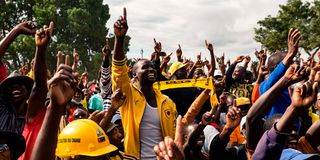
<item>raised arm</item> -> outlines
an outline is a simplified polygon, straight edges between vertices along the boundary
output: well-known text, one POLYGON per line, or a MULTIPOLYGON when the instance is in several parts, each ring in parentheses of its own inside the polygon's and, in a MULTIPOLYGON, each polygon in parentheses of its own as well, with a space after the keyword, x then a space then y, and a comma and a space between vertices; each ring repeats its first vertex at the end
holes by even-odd
POLYGON ((274 125, 272 129, 266 132, 260 140, 257 146, 257 148, 252 157, 252 159, 279 159, 283 150, 285 146, 286 140, 288 135, 291 134, 294 122, 298 116, 301 110, 306 109, 312 105, 316 99, 318 88, 318 82, 313 82, 313 80, 309 80, 301 86, 295 88, 292 97, 292 102, 278 122, 274 125))
POLYGON ((29 107, 27 113, 27 121, 32 121, 33 119, 45 106, 46 97, 48 89, 47 86, 47 69, 46 56, 46 52, 47 46, 51 38, 53 31, 53 22, 50 22, 49 28, 46 26, 43 27, 43 29, 38 30, 35 37, 36 43, 36 49, 34 65, 34 85, 30 95, 29 102, 29 107))
POLYGON ((269 78, 262 83, 261 82, 260 89, 260 93, 264 93, 265 92, 275 84, 285 73, 288 67, 293 63, 293 59, 296 55, 298 51, 299 46, 299 42, 301 38, 300 32, 296 29, 297 30, 290 29, 288 36, 288 52, 285 57, 282 61, 282 63, 278 64, 278 65, 274 71, 269 75, 269 78))
POLYGON ((244 68, 247 70, 249 62, 251 61, 251 57, 249 55, 245 57, 244 68))
POLYGON ((117 88, 113 93, 111 99, 111 106, 108 111, 100 122, 99 125, 104 129, 108 127, 112 119, 112 118, 116 112, 123 103, 126 98, 126 96, 121 90, 121 84, 118 80, 117 83, 116 89, 117 88))
POLYGON ((211 63, 210 68, 208 72, 208 77, 213 76, 215 71, 216 66, 215 62, 214 49, 212 44, 211 43, 207 43, 207 40, 205 40, 205 42, 206 46, 210 53, 210 57, 211 63))
POLYGON ((120 61, 125 59, 125 55, 124 44, 126 33, 128 29, 127 21, 127 17, 126 8, 124 8, 123 11, 123 16, 119 16, 121 17, 115 22, 114 27, 115 41, 114 48, 114 52, 113 59, 117 61, 120 61))
MULTIPOLYGON (((46 114, 41 128, 33 149, 31 159, 34 160, 55 159, 55 154, 58 138, 58 132, 60 120, 63 113, 66 105, 69 100, 73 97, 76 84, 72 74, 72 69, 70 65, 70 57, 66 55, 66 63, 59 65, 55 74, 51 80, 50 78, 49 84, 50 102, 47 108, 46 114)), ((57 60, 60 62, 63 60, 59 59, 57 60)))
POLYGON ((283 89, 286 89, 288 86, 308 77, 308 75, 306 71, 306 67, 301 67, 294 65, 296 66, 290 66, 290 67, 282 78, 265 93, 259 97, 253 105, 249 110, 247 116, 246 126, 247 134, 247 144, 249 148, 249 149, 254 150, 262 135, 263 126, 262 119, 269 111, 274 103, 278 100, 278 98, 281 94, 283 89))
POLYGON ((241 63, 245 58, 245 56, 238 56, 235 61, 231 64, 226 73, 226 84, 227 88, 231 86, 232 82, 234 81, 232 77, 232 75, 238 63, 241 63))
MULTIPOLYGON (((223 52, 223 55, 220 57, 216 57, 219 68, 222 74, 222 76, 225 76, 226 74, 226 67, 227 67, 224 62, 225 56, 223 52)), ((228 68, 230 66, 229 64, 228 68)), ((230 62, 229 60, 228 62, 230 62)), ((213 69, 215 69, 214 67, 213 69)))
MULTIPOLYGON (((102 50, 103 58, 101 66, 100 81, 102 97, 104 101, 109 101, 112 93, 112 89, 111 72, 111 68, 109 63, 109 59, 111 54, 111 49, 109 44, 109 40, 107 37, 106 42, 106 43, 102 50)), ((104 108, 107 109, 110 107, 109 103, 106 104, 108 105, 104 105, 104 108)))
POLYGON ((126 65, 126 58, 125 53, 124 44, 126 33, 128 29, 127 20, 127 15, 126 8, 124 8, 123 11, 123 16, 119 16, 121 17, 115 22, 114 26, 114 30, 115 40, 114 49, 112 71, 112 89, 115 90, 116 79, 119 78, 122 84, 122 88, 123 92, 127 92, 129 87, 130 81, 128 74, 128 68, 126 65))
POLYGON ((240 124, 241 118, 241 111, 240 109, 236 107, 236 103, 234 100, 234 106, 231 107, 228 112, 226 116, 226 124, 225 126, 219 135, 215 138, 212 141, 210 145, 209 155, 209 159, 228 159, 227 157, 229 156, 227 150, 226 152, 226 147, 230 139, 230 136, 234 129, 240 124))
POLYGON ((292 29, 292 27, 289 31, 288 36, 288 52, 286 56, 283 60, 282 63, 287 67, 288 67, 293 63, 293 59, 297 54, 299 46, 299 44, 301 37, 300 31, 297 29, 292 29))
POLYGON ((12 29, 5 38, 1 40, 0 45, 0 57, 1 59, 4 55, 6 51, 10 45, 15 39, 15 38, 21 34, 30 35, 34 35, 36 32, 36 26, 33 22, 29 21, 28 22, 24 22, 19 24, 12 29))
POLYGON ((180 44, 178 44, 178 49, 176 51, 177 60, 180 62, 183 62, 182 54, 182 50, 180 44))

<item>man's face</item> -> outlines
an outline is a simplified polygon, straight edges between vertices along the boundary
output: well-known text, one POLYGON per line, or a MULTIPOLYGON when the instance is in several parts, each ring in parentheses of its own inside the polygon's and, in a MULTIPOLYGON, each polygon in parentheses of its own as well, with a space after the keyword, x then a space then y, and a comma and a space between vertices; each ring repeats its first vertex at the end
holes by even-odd
POLYGON ((73 116, 74 120, 81 119, 87 119, 89 115, 88 114, 87 112, 82 109, 79 109, 79 108, 75 110, 73 114, 73 116))
POLYGON ((19 82, 17 82, 7 89, 8 92, 10 97, 14 103, 19 103, 26 100, 27 98, 28 100, 28 92, 26 86, 19 82))
POLYGON ((141 60, 136 63, 138 64, 135 64, 134 71, 135 76, 141 84, 151 85, 156 81, 157 75, 154 65, 148 60, 141 60))
POLYGON ((76 92, 75 93, 75 94, 73 98, 75 101, 80 102, 82 101, 83 97, 82 93, 78 91, 76 92))
POLYGON ((233 73, 232 78, 235 79, 241 78, 244 77, 244 73, 245 75, 243 67, 239 66, 237 66, 233 73))
POLYGON ((188 74, 187 69, 185 66, 181 68, 175 71, 177 72, 173 73, 175 74, 177 79, 187 79, 187 72, 188 74))
POLYGON ((122 143, 123 136, 120 132, 118 128, 119 127, 115 127, 112 131, 112 136, 110 138, 110 142, 111 140, 112 144, 119 148, 121 147, 122 143))

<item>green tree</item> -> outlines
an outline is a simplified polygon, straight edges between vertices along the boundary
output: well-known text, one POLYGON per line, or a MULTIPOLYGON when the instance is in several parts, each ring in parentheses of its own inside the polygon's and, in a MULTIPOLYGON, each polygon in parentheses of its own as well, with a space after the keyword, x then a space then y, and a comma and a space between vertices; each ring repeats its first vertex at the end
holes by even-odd
MULTIPOLYGON (((49 69, 54 70, 56 63, 55 55, 60 50, 67 54, 72 55, 73 48, 76 48, 80 56, 81 65, 79 69, 83 72, 86 67, 92 80, 100 68, 101 58, 101 50, 105 42, 105 38, 108 34, 109 29, 106 28, 106 24, 110 17, 108 4, 103 4, 103 0, 22 0, 12 1, 8 1, 2 2, 0 11, 1 14, 0 21, 3 26, 1 29, 3 37, 17 24, 23 21, 28 20, 36 21, 38 27, 48 24, 53 20, 55 24, 54 29, 54 34, 48 50, 48 61, 49 69)), ((35 47, 34 38, 29 36, 21 36, 16 39, 9 49, 5 59, 13 63, 15 65, 10 65, 11 69, 16 69, 21 66, 21 65, 31 61, 34 55, 34 51, 35 47)), ((126 37, 126 46, 129 46, 130 37, 126 37)), ((113 45, 113 37, 111 37, 111 42, 113 45)))
POLYGON ((315 53, 319 48, 320 39, 317 37, 320 30, 317 28, 319 31, 315 32, 314 28, 316 23, 320 21, 319 16, 320 11, 319 8, 319 3, 317 0, 313 5, 309 2, 303 2, 300 0, 288 0, 287 4, 278 6, 280 7, 277 16, 273 17, 269 15, 265 19, 258 21, 259 28, 255 28, 255 35, 254 39, 259 42, 266 47, 272 52, 274 52, 278 50, 283 51, 287 50, 287 35, 290 28, 297 28, 301 31, 302 35, 302 39, 300 47, 308 54, 311 55, 313 50, 315 53))

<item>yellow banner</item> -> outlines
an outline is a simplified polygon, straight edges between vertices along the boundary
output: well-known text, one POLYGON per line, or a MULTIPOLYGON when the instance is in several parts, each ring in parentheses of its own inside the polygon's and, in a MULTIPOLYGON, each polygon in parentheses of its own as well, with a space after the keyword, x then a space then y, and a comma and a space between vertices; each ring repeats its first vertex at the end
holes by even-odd
POLYGON ((158 89, 159 90, 164 90, 176 88, 180 88, 195 87, 206 89, 214 90, 214 87, 213 82, 211 76, 210 78, 196 79, 191 79, 175 80, 163 81, 159 81, 154 83, 154 88, 158 89))

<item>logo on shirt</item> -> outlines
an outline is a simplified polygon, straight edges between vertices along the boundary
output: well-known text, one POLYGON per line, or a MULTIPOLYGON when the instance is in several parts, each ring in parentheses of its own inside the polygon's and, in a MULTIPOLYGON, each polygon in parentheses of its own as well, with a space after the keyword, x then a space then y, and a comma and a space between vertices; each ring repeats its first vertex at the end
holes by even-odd
POLYGON ((166 111, 165 109, 165 116, 169 119, 172 113, 171 114, 171 110, 167 109, 166 111))

